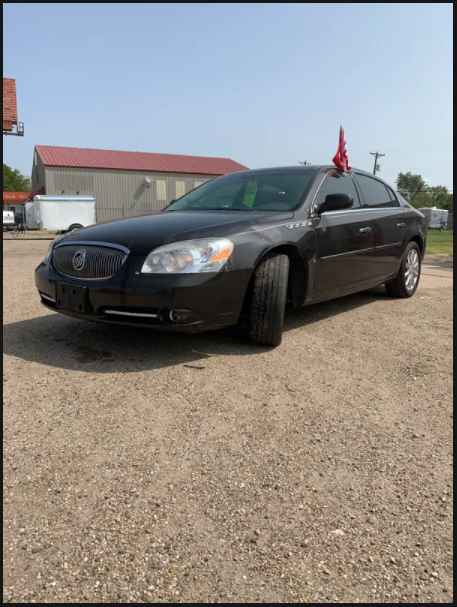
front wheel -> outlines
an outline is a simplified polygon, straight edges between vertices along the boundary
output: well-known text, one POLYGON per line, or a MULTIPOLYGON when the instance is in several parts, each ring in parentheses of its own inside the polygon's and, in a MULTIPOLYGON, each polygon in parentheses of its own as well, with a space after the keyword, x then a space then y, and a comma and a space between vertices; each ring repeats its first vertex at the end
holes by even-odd
POLYGON ((289 269, 289 259, 287 255, 271 253, 266 255, 255 272, 250 317, 249 337, 251 342, 257 345, 273 347, 279 346, 282 341, 283 328, 287 296, 289 269))
POLYGON ((421 252, 419 246, 414 242, 407 247, 399 273, 394 281, 386 285, 388 294, 397 298, 411 298, 416 292, 418 288, 420 280, 422 267, 421 252))

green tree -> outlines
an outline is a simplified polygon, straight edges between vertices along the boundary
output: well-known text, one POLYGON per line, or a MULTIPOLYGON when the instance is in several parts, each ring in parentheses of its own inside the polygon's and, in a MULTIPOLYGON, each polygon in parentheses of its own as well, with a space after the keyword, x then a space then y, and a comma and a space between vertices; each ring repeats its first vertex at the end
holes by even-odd
POLYGON ((18 169, 13 169, 7 165, 3 163, 3 191, 10 192, 29 192, 31 189, 31 185, 30 180, 27 176, 22 175, 18 169))
POLYGON ((449 212, 453 212, 453 194, 450 194, 445 186, 430 187, 430 194, 433 199, 434 203, 432 206, 437 206, 438 208, 445 209, 449 210, 449 212))
POLYGON ((449 193, 448 189, 444 186, 438 186, 432 187, 428 186, 421 175, 409 173, 400 173, 397 179, 397 188, 400 194, 405 198, 416 208, 429 208, 435 206, 439 208, 448 210, 453 213, 453 194, 449 193))
POLYGON ((418 209, 423 208, 430 208, 434 206, 437 206, 435 201, 431 195, 427 192, 420 192, 415 196, 413 200, 410 201, 413 206, 418 209))
POLYGON ((397 179, 397 188, 400 194, 415 206, 414 201, 419 195, 427 191, 427 185, 421 175, 416 175, 410 172, 406 173, 400 173, 397 179))

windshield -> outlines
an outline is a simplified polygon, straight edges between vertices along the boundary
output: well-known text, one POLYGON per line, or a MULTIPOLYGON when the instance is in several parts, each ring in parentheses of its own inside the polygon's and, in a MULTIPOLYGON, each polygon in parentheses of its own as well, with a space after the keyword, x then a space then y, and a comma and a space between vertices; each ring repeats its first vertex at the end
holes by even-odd
POLYGON ((298 171, 283 170, 266 172, 248 171, 225 176, 210 181, 189 193, 170 205, 165 211, 245 211, 249 212, 262 211, 285 212, 296 210, 300 205, 308 192, 316 175, 316 170, 298 171))

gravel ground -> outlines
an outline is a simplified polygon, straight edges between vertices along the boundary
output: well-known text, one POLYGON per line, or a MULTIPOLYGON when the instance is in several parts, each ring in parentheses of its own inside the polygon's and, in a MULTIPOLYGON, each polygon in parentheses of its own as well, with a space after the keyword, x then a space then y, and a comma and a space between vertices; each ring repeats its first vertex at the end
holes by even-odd
POLYGON ((46 242, 4 242, 4 602, 183 602, 452 603, 452 473, 452 404, 453 344, 452 271, 437 264, 428 266, 419 292, 412 301, 389 300, 382 289, 288 314, 284 344, 277 350, 253 349, 232 331, 190 336, 93 325, 53 314, 39 306, 33 283, 33 271, 48 246, 46 242))

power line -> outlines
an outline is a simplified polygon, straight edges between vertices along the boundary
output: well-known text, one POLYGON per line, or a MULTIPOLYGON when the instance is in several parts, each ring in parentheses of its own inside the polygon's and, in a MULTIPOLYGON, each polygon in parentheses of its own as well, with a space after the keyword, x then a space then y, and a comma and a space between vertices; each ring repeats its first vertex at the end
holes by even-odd
MULTIPOLYGON (((453 172, 452 170, 442 171, 430 171, 426 170, 428 171, 420 171, 420 175, 421 173, 426 174, 426 177, 431 177, 433 176, 438 177, 442 175, 446 175, 446 179, 453 176, 453 172)), ((383 175, 399 175, 400 173, 405 174, 411 173, 412 172, 410 171, 386 171, 383 175)), ((414 175, 418 175, 419 173, 415 172, 412 173, 414 175)))
POLYGON ((415 154, 419 153, 424 154, 431 154, 438 153, 453 152, 453 148, 451 146, 451 148, 429 149, 430 150, 424 149, 401 150, 397 150, 390 152, 389 153, 389 154, 393 154, 403 152, 408 152, 408 154, 415 154))
POLYGON ((453 142, 444 142, 446 143, 432 144, 426 144, 417 146, 413 146, 408 148, 397 148, 387 149, 386 152, 403 151, 415 150, 427 148, 441 148, 446 147, 453 146, 453 142))
POLYGON ((451 166, 453 167, 454 166, 451 162, 450 164, 436 165, 425 165, 412 167, 406 170, 428 169, 437 168, 442 168, 451 166))

